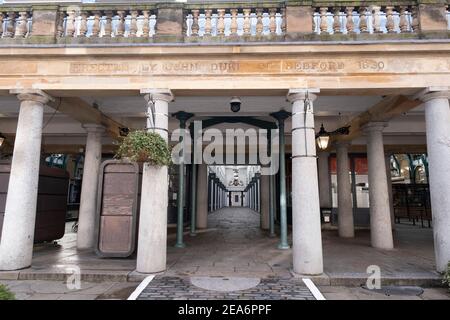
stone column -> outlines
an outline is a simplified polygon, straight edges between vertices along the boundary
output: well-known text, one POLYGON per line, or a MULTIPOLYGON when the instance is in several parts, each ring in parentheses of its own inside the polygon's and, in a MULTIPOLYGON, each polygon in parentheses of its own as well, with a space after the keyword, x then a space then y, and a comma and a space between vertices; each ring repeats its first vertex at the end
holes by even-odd
POLYGON ((197 215, 196 224, 197 228, 202 229, 207 228, 208 208, 207 188, 208 186, 208 170, 206 164, 198 164, 198 173, 196 194, 197 198, 197 215))
POLYGON ((52 98, 40 90, 13 90, 11 94, 17 94, 17 98, 21 101, 9 181, 3 225, 3 230, 0 245, 0 270, 16 270, 29 267, 32 261, 34 234, 36 213, 40 158, 44 105, 52 98))
POLYGON ((354 225, 353 216, 352 197, 349 171, 348 142, 340 142, 336 144, 337 156, 337 179, 338 201, 338 231, 340 237, 349 238, 354 237, 354 225))
POLYGON ((437 271, 444 272, 447 268, 447 264, 450 259, 450 197, 449 193, 450 187, 450 110, 449 101, 450 95, 449 91, 441 91, 439 92, 431 92, 421 97, 425 105, 426 132, 427 138, 427 146, 429 161, 429 177, 433 223, 434 245, 437 271))
POLYGON ((271 114, 271 116, 278 120, 279 138, 279 177, 280 193, 279 197, 280 201, 280 242, 278 248, 283 250, 291 248, 290 247, 287 240, 287 205, 286 184, 285 151, 285 142, 284 121, 291 115, 287 112, 283 110, 271 114))
POLYGON ((288 96, 289 101, 293 104, 292 113, 292 219, 293 244, 292 248, 293 254, 293 269, 295 273, 312 275, 323 273, 323 262, 319 197, 314 123, 313 106, 313 102, 317 97, 313 94, 304 90, 290 90, 288 96))
POLYGON ((180 127, 180 132, 179 143, 182 143, 182 148, 180 153, 178 176, 178 186, 177 209, 177 225, 176 242, 175 247, 180 248, 184 248, 185 246, 183 239, 184 231, 184 218, 185 180, 185 171, 184 156, 185 136, 186 124, 187 120, 191 118, 194 114, 180 111, 172 115, 179 119, 180 127))
POLYGON ((331 185, 331 176, 329 170, 329 152, 321 151, 323 152, 319 152, 318 159, 318 172, 319 186, 320 208, 332 208, 331 185))
POLYGON ((392 181, 390 163, 390 155, 386 153, 385 158, 386 172, 388 189, 389 203, 390 210, 391 222, 392 230, 395 230, 395 220, 394 209, 393 198, 392 185, 392 181))
POLYGON ((393 249, 393 237, 392 233, 389 200, 387 183, 383 141, 383 137, 382 132, 387 123, 384 122, 370 122, 362 128, 367 136, 367 151, 369 175, 368 174, 369 186, 370 216, 371 234, 371 242, 373 247, 381 249, 393 249))
POLYGON ((261 213, 260 207, 261 207, 260 187, 260 175, 261 174, 257 173, 256 178, 255 190, 256 202, 256 211, 261 213))
POLYGON ((269 222, 270 201, 269 182, 270 176, 268 175, 261 175, 260 180, 260 190, 261 208, 260 223, 261 229, 266 230, 268 230, 270 226, 269 227, 270 220, 269 222))
POLYGON ((218 181, 216 185, 217 199, 217 209, 218 211, 221 207, 221 189, 219 184, 218 181))
POLYGON ((251 206, 251 199, 250 184, 247 187, 247 192, 246 196, 247 202, 246 200, 246 205, 249 209, 251 206))
POLYGON ((214 210, 215 212, 218 208, 219 199, 218 198, 218 189, 217 178, 215 178, 214 181, 214 210))
MULTIPOLYGON (((155 167, 145 163, 143 168, 138 241, 137 262, 136 271, 143 273, 152 273, 161 272, 166 269, 167 239, 167 218, 168 196, 168 166, 155 167)), ((141 90, 149 106, 148 116, 153 119, 148 119, 148 129, 157 132, 168 142, 168 103, 173 100, 173 96, 170 90, 159 89, 151 90, 141 90)))
POLYGON ((103 126, 96 124, 84 124, 83 127, 87 132, 87 136, 85 154, 80 202, 77 237, 77 249, 91 249, 95 246, 96 242, 95 236, 97 200, 99 174, 102 156, 102 137, 105 130, 103 126))
POLYGON ((256 196, 256 182, 255 178, 253 178, 252 189, 252 208, 255 212, 256 210, 256 205, 257 201, 256 196))
MULTIPOLYGON (((196 231, 197 201, 197 164, 193 163, 192 162, 191 168, 191 172, 190 193, 190 202, 191 200, 190 207, 191 216, 190 219, 190 236, 194 236, 196 235, 196 231)), ((205 188, 206 194, 207 196, 207 188, 205 188)), ((207 205, 207 200, 206 203, 207 205)))
POLYGON ((211 212, 215 211, 215 180, 213 176, 211 174, 211 181, 210 179, 211 187, 211 212))
POLYGON ((269 183, 270 195, 270 208, 269 229, 269 235, 270 237, 274 237, 276 236, 275 229, 275 214, 276 210, 275 185, 275 175, 271 175, 272 176, 269 176, 270 185, 269 183))

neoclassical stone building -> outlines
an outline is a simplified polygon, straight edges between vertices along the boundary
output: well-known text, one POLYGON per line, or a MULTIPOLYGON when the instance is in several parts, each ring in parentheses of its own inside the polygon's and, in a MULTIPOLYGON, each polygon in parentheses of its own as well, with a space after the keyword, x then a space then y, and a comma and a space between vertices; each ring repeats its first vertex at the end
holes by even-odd
MULTIPOLYGON (((354 237, 355 183, 349 183, 349 154, 360 154, 367 158, 367 176, 371 245, 382 250, 393 250, 391 176, 385 157, 395 153, 427 154, 437 271, 443 271, 450 259, 450 41, 448 0, 351 1, 290 1, 142 1, 138 3, 124 0, 74 1, 5 1, 0 4, 0 131, 5 139, 1 151, 3 157, 11 159, 11 172, 6 198, 0 247, 0 270, 15 270, 31 266, 32 260, 39 165, 44 154, 77 154, 83 148, 85 155, 79 214, 78 249, 94 248, 99 171, 102 154, 113 154, 124 128, 137 129, 152 128, 172 144, 171 133, 181 125, 188 128, 194 120, 202 120, 204 129, 211 127, 222 131, 230 127, 279 130, 280 166, 275 175, 262 175, 257 167, 249 177, 237 169, 237 184, 230 188, 231 177, 203 163, 181 168, 177 178, 181 186, 190 184, 190 193, 178 192, 177 197, 168 197, 171 186, 167 179, 167 167, 143 179, 140 224, 138 232, 137 272, 162 272, 166 266, 167 205, 177 203, 175 220, 178 224, 177 246, 183 247, 183 221, 187 221, 182 202, 189 198, 191 232, 207 226, 207 213, 220 207, 240 204, 261 212, 261 226, 274 235, 274 219, 280 226, 280 249, 288 248, 287 225, 292 224, 293 271, 300 274, 321 274, 323 270, 321 227, 321 208, 332 208, 329 154, 335 157, 336 169, 338 230, 340 237, 354 237), (333 134, 325 151, 317 149, 316 138, 322 123, 328 132, 349 126, 347 134, 333 134), (240 112, 230 111, 231 97, 240 97, 240 112)), ((243 166, 247 164, 232 162, 227 166, 243 166)))

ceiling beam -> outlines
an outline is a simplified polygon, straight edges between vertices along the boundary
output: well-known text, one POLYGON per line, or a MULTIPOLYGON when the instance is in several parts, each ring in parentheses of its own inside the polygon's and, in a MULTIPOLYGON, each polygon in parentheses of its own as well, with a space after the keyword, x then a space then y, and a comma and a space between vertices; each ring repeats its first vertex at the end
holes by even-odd
POLYGON ((388 121, 394 117, 402 114, 418 106, 423 103, 419 100, 412 99, 406 96, 400 95, 388 96, 364 112, 360 114, 348 122, 345 126, 350 126, 350 133, 347 135, 340 135, 331 137, 330 145, 338 141, 350 141, 362 135, 362 127, 369 122, 378 121, 388 121))
POLYGON ((108 135, 115 139, 120 137, 120 128, 126 127, 126 126, 109 117, 80 98, 74 97, 61 97, 63 98, 58 98, 53 101, 46 104, 59 112, 63 113, 76 120, 83 124, 95 123, 96 124, 103 125, 108 135))

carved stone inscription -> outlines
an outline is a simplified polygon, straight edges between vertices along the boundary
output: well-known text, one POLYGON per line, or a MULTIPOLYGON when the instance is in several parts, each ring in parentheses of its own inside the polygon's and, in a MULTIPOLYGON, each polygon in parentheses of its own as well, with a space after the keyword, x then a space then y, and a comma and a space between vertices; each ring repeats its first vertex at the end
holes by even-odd
POLYGON ((387 64, 385 61, 368 59, 351 61, 342 59, 288 59, 284 60, 271 60, 267 61, 263 60, 235 61, 231 60, 225 61, 149 61, 110 63, 74 62, 70 64, 70 74, 115 74, 138 75, 197 75, 256 74, 322 74, 331 73, 368 72, 380 72, 384 70, 387 64))

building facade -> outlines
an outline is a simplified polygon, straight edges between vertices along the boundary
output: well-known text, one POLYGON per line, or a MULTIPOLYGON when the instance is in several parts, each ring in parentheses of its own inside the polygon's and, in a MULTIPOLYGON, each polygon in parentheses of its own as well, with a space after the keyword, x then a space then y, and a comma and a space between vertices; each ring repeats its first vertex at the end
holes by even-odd
MULTIPOLYGON (((394 249, 391 162, 393 154, 426 154, 437 271, 443 271, 450 259, 450 116, 449 99, 450 77, 449 6, 445 0, 353 1, 185 1, 139 1, 109 1, 4 1, 0 6, 0 130, 4 137, 1 154, 12 161, 6 198, 0 249, 0 270, 15 270, 31 266, 40 160, 51 154, 84 154, 83 176, 79 213, 78 249, 94 248, 99 171, 103 154, 113 154, 124 129, 153 129, 169 143, 175 144, 172 134, 182 124, 188 126, 195 121, 223 133, 232 128, 279 131, 274 141, 279 151, 277 172, 266 175, 260 158, 254 163, 233 161, 183 166, 178 175, 180 189, 174 197, 167 195, 173 183, 167 179, 167 168, 143 168, 141 214, 138 236, 137 271, 145 273, 160 272, 166 269, 167 206, 177 203, 178 245, 182 248, 183 222, 189 221, 192 234, 198 228, 207 228, 207 212, 226 206, 248 206, 261 213, 261 226, 273 235, 274 220, 280 225, 280 250, 291 247, 287 242, 288 223, 292 225, 293 272, 314 275, 323 273, 321 229, 321 209, 335 207, 339 236, 354 237, 356 200, 364 205, 371 234, 371 245, 382 250, 394 249), (321 124, 332 134, 326 150, 317 149, 316 140, 321 124), (351 160, 358 154, 366 163, 352 183, 348 172, 355 172, 351 160), (239 97, 241 110, 229 110, 234 97, 239 97), (182 208, 188 199, 191 213, 189 220, 182 208), (191 114, 183 120, 180 111, 191 114), (337 129, 349 127, 345 135, 337 129), (249 165, 256 169, 239 169, 249 165), (189 173, 189 184, 183 182, 189 173)), ((228 143, 224 141, 222 150, 213 154, 226 156, 228 143)), ((202 138, 200 150, 207 150, 209 141, 202 138)))

